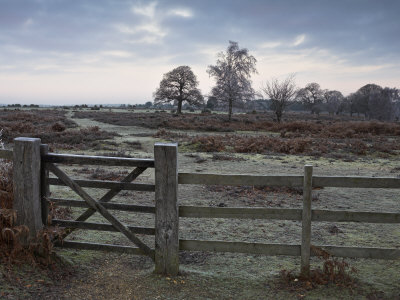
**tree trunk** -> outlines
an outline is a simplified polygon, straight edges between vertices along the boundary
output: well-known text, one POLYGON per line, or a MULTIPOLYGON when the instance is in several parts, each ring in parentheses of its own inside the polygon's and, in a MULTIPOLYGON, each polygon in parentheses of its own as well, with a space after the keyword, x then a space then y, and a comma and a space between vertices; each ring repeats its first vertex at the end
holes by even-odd
POLYGON ((276 111, 277 121, 279 124, 281 122, 282 112, 280 111, 276 111))
POLYGON ((182 111, 182 103, 183 101, 182 100, 178 100, 178 103, 177 114, 181 114, 182 113, 181 109, 182 111))
POLYGON ((231 99, 229 99, 229 108, 228 115, 229 121, 231 121, 232 113, 233 100, 231 99))

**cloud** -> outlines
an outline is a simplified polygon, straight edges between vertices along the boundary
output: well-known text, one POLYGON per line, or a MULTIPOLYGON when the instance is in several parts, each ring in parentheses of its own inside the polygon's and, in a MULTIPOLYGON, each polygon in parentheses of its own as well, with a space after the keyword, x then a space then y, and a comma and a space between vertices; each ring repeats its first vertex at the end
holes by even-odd
POLYGON ((33 19, 32 18, 28 18, 23 24, 24 27, 29 27, 33 25, 34 23, 33 19))
POLYGON ((157 5, 157 2, 152 2, 147 5, 137 5, 133 6, 131 10, 135 14, 141 15, 145 16, 149 18, 154 18, 155 16, 155 9, 157 5))
POLYGON ((146 33, 160 37, 164 37, 167 34, 165 29, 162 28, 157 22, 153 21, 149 22, 146 22, 139 25, 134 26, 130 26, 125 24, 118 24, 114 25, 114 28, 118 30, 120 32, 125 34, 134 35, 140 33, 146 33))
POLYGON ((178 9, 174 9, 170 10, 168 14, 170 15, 177 16, 185 18, 189 18, 193 17, 193 13, 190 9, 182 8, 176 8, 178 9))
POLYGON ((121 58, 129 58, 133 56, 131 52, 124 51, 118 50, 111 50, 109 51, 103 51, 102 54, 108 56, 116 57, 121 58))
POLYGON ((262 44, 259 46, 262 48, 276 48, 282 45, 282 43, 280 42, 266 42, 262 44))
POLYGON ((295 46, 295 47, 300 45, 303 44, 306 38, 306 35, 304 34, 297 36, 294 41, 292 45, 295 46))
POLYGON ((161 26, 160 21, 162 19, 159 15, 156 10, 157 2, 152 2, 146 5, 136 5, 132 7, 131 12, 135 15, 140 15, 144 17, 144 20, 139 21, 137 24, 132 25, 124 23, 115 24, 113 27, 119 32, 131 36, 127 39, 124 39, 124 43, 131 44, 157 44, 161 43, 163 39, 167 34, 167 30, 161 26))

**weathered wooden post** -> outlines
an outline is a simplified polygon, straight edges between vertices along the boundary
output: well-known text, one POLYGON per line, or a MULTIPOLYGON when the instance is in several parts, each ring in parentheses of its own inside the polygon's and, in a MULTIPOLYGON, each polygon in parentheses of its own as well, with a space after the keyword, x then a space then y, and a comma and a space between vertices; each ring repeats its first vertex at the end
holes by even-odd
POLYGON ((32 238, 34 238, 39 230, 42 229, 42 218, 40 192, 40 181, 41 163, 40 148, 41 140, 38 138, 27 138, 21 137, 14 139, 13 160, 13 181, 14 203, 13 207, 16 211, 17 215, 17 224, 27 226, 29 230, 29 234, 28 239, 23 240, 20 242, 27 243, 32 238))
MULTIPOLYGON (((49 211, 48 199, 50 195, 50 188, 48 180, 49 176, 49 171, 46 167, 46 163, 42 163, 41 166, 41 208, 42 222, 44 225, 48 225, 49 219, 48 221, 49 211)), ((41 157, 48 154, 49 150, 49 148, 47 144, 42 144, 40 147, 40 151, 41 157)))
POLYGON ((179 231, 179 218, 177 197, 178 187, 178 177, 177 154, 178 148, 176 143, 170 144, 156 143, 154 147, 155 173, 155 264, 155 272, 160 274, 177 275, 179 271, 179 231))
POLYGON ((302 223, 302 231, 301 254, 301 274, 304 276, 309 276, 310 272, 310 262, 311 240, 311 216, 312 186, 312 179, 313 167, 310 165, 306 165, 304 168, 303 198, 302 223))

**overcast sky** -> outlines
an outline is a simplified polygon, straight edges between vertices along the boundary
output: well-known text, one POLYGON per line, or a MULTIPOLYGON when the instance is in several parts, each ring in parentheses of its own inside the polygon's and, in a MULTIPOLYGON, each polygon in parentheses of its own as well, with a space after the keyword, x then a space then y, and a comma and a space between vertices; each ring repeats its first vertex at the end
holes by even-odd
POLYGON ((284 78, 291 73, 296 73, 296 83, 300 88, 311 82, 318 82, 322 88, 339 90, 346 95, 369 83, 400 88, 400 0, 315 0, 293 1, 277 0, 240 0, 155 1, 101 0, 86 1, 70 0, 0 0, 0 104, 16 103, 27 104, 95 104, 116 103, 135 104, 153 100, 152 95, 165 73, 180 65, 190 65, 197 76, 203 94, 208 94, 214 82, 206 72, 207 66, 215 63, 217 53, 226 50, 229 40, 236 41, 257 59, 258 74, 252 77, 254 89, 259 90, 263 82, 273 77, 284 78))

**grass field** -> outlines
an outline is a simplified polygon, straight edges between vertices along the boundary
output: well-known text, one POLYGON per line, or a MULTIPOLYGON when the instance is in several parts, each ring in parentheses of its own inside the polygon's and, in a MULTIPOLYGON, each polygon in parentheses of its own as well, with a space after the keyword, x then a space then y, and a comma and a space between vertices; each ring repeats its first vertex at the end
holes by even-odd
MULTIPOLYGON (((230 124, 222 114, 191 114, 176 116, 169 113, 160 113, 100 111, 40 111, 40 119, 37 111, 0 111, 0 128, 6 128, 3 136, 9 148, 12 137, 24 135, 40 137, 59 153, 78 153, 148 158, 153 156, 153 143, 159 141, 175 141, 179 143, 179 171, 202 173, 280 174, 301 175, 305 164, 313 164, 315 175, 400 176, 400 124, 361 121, 345 117, 313 116, 306 114, 288 114, 287 119, 280 124, 274 123, 272 114, 236 114, 230 124)), ((272 257, 225 253, 181 252, 181 274, 176 277, 165 277, 153 274, 154 265, 151 260, 145 257, 60 249, 56 253, 68 262, 67 267, 54 266, 54 270, 28 266, 1 266, 0 296, 9 299, 266 299, 400 299, 400 261, 357 259, 347 259, 348 264, 358 270, 352 276, 354 283, 346 285, 326 284, 309 288, 281 276, 282 271, 298 271, 301 258, 280 256, 272 257)), ((258 220, 194 219, 180 218, 180 237, 186 239, 201 239, 254 242, 301 243, 301 223, 293 221, 258 220)), ((179 204, 186 205, 241 207, 271 207, 300 208, 302 204, 302 192, 295 189, 257 188, 245 186, 232 187, 181 185, 179 189, 179 204)), ((400 225, 341 223, 313 223, 312 244, 321 244, 400 248, 400 225)), ((326 209, 393 212, 400 212, 400 190, 326 188, 313 191, 313 208, 326 209)), ((118 168, 64 166, 66 172, 76 178, 116 180, 131 170, 118 168)), ((90 231, 77 231, 68 239, 128 245, 127 241, 121 234, 90 231)), ((115 202, 147 205, 154 204, 154 194, 146 192, 120 192, 115 202)), ((154 226, 153 215, 116 212, 116 216, 127 225, 154 226)), ((61 187, 52 187, 52 197, 77 198, 72 191, 61 187)), ((143 183, 154 182, 154 173, 148 169, 138 180, 143 183)), ((99 198, 106 191, 87 189, 92 196, 99 198)), ((76 217, 82 210, 72 209, 63 216, 76 217)), ((312 258, 312 268, 322 267, 322 261, 317 258, 312 258)), ((89 221, 107 222, 96 213, 89 221)), ((153 246, 154 238, 143 236, 146 242, 153 246)))

